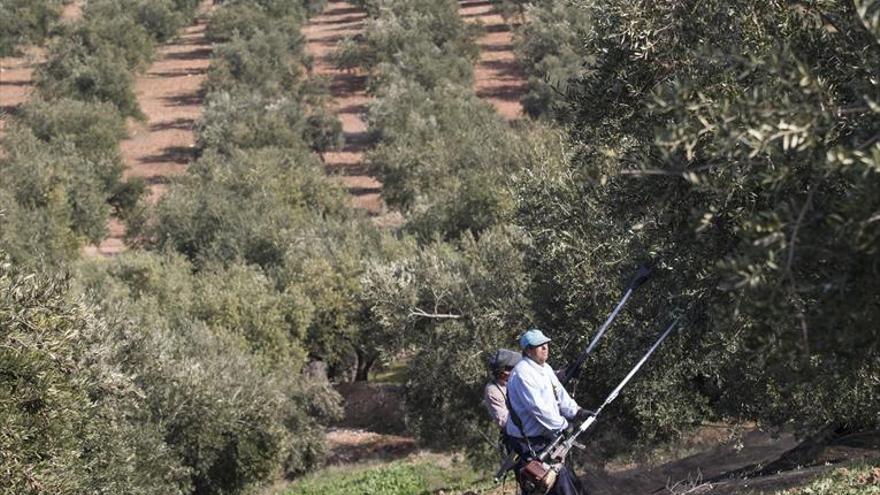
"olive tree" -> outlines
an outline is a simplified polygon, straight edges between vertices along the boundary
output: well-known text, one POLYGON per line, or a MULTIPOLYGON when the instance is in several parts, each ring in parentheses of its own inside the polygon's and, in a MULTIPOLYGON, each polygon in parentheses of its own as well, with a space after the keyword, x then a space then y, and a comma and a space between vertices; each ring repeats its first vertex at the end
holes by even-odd
POLYGON ((487 379, 485 360, 495 348, 515 346, 516 336, 532 322, 531 306, 526 296, 528 276, 524 269, 523 244, 526 240, 517 228, 497 227, 484 233, 479 239, 467 233, 456 243, 436 241, 384 262, 373 263, 363 278, 370 319, 390 339, 397 339, 406 347, 414 349, 415 354, 410 363, 406 393, 407 424, 426 444, 448 447, 466 447, 476 452, 484 452, 481 432, 492 434, 488 418, 481 404, 482 387, 487 379))
POLYGON ((579 2, 593 24, 582 40, 580 51, 587 71, 568 80, 565 100, 555 108, 559 122, 570 126, 575 156, 569 161, 536 169, 519 183, 517 222, 533 236, 537 302, 553 325, 567 329, 598 322, 611 305, 628 268, 637 260, 651 255, 661 260, 658 280, 645 292, 637 314, 625 317, 627 336, 610 335, 606 350, 586 367, 593 383, 579 387, 585 393, 610 387, 627 362, 634 359, 662 321, 669 321, 676 307, 684 313, 683 335, 671 342, 657 366, 623 400, 618 424, 629 438, 673 434, 683 426, 714 417, 753 419, 768 425, 794 425, 810 432, 829 424, 849 429, 876 427, 878 402, 877 315, 878 158, 876 84, 879 51, 876 2, 828 2, 809 4, 729 2, 696 6, 693 2, 579 2))
POLYGON ((42 0, 38 1, 26 0, 11 0, 0 5, 0 56, 13 56, 24 44, 41 42, 46 38, 61 15, 62 2, 58 0, 42 0))
POLYGON ((137 378, 151 422, 160 428, 167 445, 179 456, 194 490, 205 493, 245 493, 281 474, 296 474, 319 463, 323 454, 322 423, 339 415, 338 396, 326 383, 312 382, 299 374, 304 361, 302 337, 312 311, 306 300, 277 292, 258 268, 237 263, 211 264, 196 272, 184 257, 174 254, 130 253, 110 262, 88 261, 77 267, 77 291, 100 303, 99 311, 107 319, 118 322, 110 336, 117 344, 112 358, 137 378))
POLYGON ((4 468, 0 473, 0 492, 7 494, 73 494, 111 489, 134 494, 182 494, 190 491, 188 472, 177 453, 167 445, 157 424, 150 421, 143 390, 136 381, 113 357, 117 344, 112 337, 114 326, 81 301, 71 300, 66 279, 24 272, 4 260, 0 269, 0 362, 4 371, 0 375, 0 455, 4 468))

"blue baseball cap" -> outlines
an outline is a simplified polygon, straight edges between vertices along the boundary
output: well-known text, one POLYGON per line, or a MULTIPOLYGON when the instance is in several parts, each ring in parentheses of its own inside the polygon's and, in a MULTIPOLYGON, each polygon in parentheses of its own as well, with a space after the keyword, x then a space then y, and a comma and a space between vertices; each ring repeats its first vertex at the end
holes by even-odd
POLYGON ((525 349, 529 347, 535 347, 551 341, 551 339, 544 335, 541 330, 534 328, 528 330, 520 337, 519 342, 522 349, 525 349))

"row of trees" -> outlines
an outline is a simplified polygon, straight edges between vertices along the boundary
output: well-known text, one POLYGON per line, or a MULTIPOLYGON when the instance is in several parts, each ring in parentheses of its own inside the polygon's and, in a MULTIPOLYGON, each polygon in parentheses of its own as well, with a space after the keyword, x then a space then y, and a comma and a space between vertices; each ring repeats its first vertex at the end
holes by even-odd
POLYGON ((60 26, 48 49, 47 61, 35 70, 36 90, 31 100, 20 108, 15 119, 10 123, 4 143, 4 156, 0 161, 0 209, 7 213, 0 222, 0 245, 16 262, 55 265, 75 259, 82 244, 100 242, 106 235, 107 219, 111 212, 123 217, 129 213, 143 190, 142 183, 122 181, 122 164, 117 144, 126 133, 125 118, 141 116, 133 90, 133 76, 146 68, 153 55, 154 45, 166 40, 195 14, 196 0, 159 1, 101 0, 90 2, 84 7, 81 19, 60 26))
MULTIPOLYGON (((132 250, 114 259, 73 260, 79 243, 71 241, 64 251, 49 251, 22 230, 29 223, 56 213, 44 206, 29 216, 12 202, 3 205, 4 264, 0 280, 0 349, 0 406, 4 426, 0 441, 3 493, 244 493, 280 476, 296 474, 320 462, 324 446, 322 422, 339 415, 339 398, 326 382, 306 379, 299 374, 310 350, 354 335, 346 321, 358 314, 349 296, 361 246, 382 240, 348 205, 344 191, 326 178, 313 151, 334 145, 339 139, 339 125, 323 110, 321 85, 306 79, 309 61, 303 52, 299 28, 309 9, 299 2, 227 1, 216 12, 209 29, 219 42, 209 72, 208 106, 198 127, 199 158, 154 209, 134 200, 126 218, 132 250), (51 276, 55 268, 28 275, 42 259, 71 273, 68 278, 51 276)), ((118 144, 129 107, 97 97, 99 85, 50 83, 44 87, 76 89, 75 94, 36 104, 54 112, 29 129, 22 124, 6 139, 7 155, 3 178, 16 186, 8 196, 30 194, 76 211, 90 195, 68 189, 83 179, 71 160, 104 157, 118 168, 118 144), (27 173, 44 153, 52 172, 46 180, 27 173), (15 145, 45 127, 51 135, 15 145), (54 129, 61 129, 64 143, 52 148, 54 129), (34 189, 43 180, 55 189, 34 189)), ((129 68, 139 67, 149 59, 139 57, 138 23, 122 29, 83 28, 82 44, 112 53, 129 68), (97 40, 115 41, 116 48, 103 47, 97 40)), ((83 22, 125 24, 110 13, 111 3, 90 2, 83 22)), ((54 231, 37 230, 50 246, 66 241, 54 231)), ((104 225, 107 207, 91 219, 104 225)), ((77 78, 97 73, 76 69, 77 78)), ((69 62, 52 59, 47 68, 69 62)), ((108 70, 107 74, 119 78, 128 75, 108 70)))
POLYGON ((100 301, 108 317, 129 301, 128 318, 137 318, 158 343, 166 341, 166 332, 182 336, 174 346, 186 359, 168 363, 157 377, 147 382, 158 401, 170 395, 178 402, 158 407, 155 419, 175 435, 168 440, 179 451, 196 493, 241 493, 281 475, 293 475, 320 463, 324 448, 322 422, 339 415, 339 397, 326 382, 305 379, 299 374, 307 358, 309 335, 326 314, 343 311, 321 300, 317 290, 329 291, 331 300, 340 296, 323 282, 340 277, 337 270, 316 269, 322 280, 303 277, 300 270, 318 260, 320 249, 309 229, 322 229, 321 219, 343 226, 354 220, 342 189, 326 179, 314 151, 339 142, 339 124, 328 119, 322 105, 324 90, 319 82, 307 80, 309 58, 304 54, 300 25, 308 17, 300 2, 226 1, 213 15, 207 31, 216 42, 206 82, 206 106, 196 128, 198 155, 184 176, 172 183, 155 208, 141 204, 126 226, 130 244, 140 248, 99 268, 85 266, 84 273, 99 273, 83 287, 90 299, 100 301))

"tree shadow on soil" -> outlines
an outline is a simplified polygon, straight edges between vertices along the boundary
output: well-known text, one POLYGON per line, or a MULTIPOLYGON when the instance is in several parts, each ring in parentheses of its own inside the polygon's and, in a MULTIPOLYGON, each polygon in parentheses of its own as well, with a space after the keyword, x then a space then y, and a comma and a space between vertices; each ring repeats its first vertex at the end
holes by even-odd
POLYGON ((194 160, 197 156, 197 150, 195 147, 181 146, 171 146, 163 149, 161 153, 143 157, 138 160, 141 163, 147 164, 156 163, 165 163, 186 164, 194 160))
POLYGON ((169 60, 208 60, 212 54, 213 49, 209 47, 207 48, 200 48, 184 52, 168 53, 162 58, 169 60))
POLYGON ((706 451, 655 467, 640 467, 616 473, 605 472, 600 468, 587 468, 581 478, 591 495, 632 494, 650 494, 695 493, 706 495, 723 495, 754 492, 761 490, 779 490, 799 485, 829 469, 861 460, 880 457, 880 432, 872 432, 840 438, 813 448, 811 440, 799 441, 789 434, 774 436, 769 433, 755 430, 745 434, 740 445, 726 444, 718 445, 706 451), (809 450, 809 461, 803 454, 809 450))
POLYGON ((400 386, 388 384, 377 384, 365 382, 353 382, 351 383, 341 383, 335 386, 336 390, 341 394, 345 402, 345 415, 335 426, 350 428, 361 428, 380 433, 393 434, 401 434, 405 432, 402 390, 400 386))

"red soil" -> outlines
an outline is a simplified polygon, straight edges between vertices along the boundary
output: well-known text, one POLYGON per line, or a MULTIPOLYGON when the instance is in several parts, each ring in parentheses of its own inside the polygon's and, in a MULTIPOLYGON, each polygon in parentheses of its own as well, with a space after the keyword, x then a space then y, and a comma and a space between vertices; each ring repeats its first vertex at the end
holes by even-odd
MULTIPOLYGON (((45 51, 43 47, 29 46, 31 47, 22 47, 23 55, 19 57, 10 57, 0 58, 0 137, 2 137, 8 115, 14 115, 20 105, 28 100, 34 88, 33 71, 45 58, 45 51)), ((61 16, 62 22, 71 22, 79 18, 81 14, 81 0, 69 3, 63 8, 61 16)))
POLYGON ((24 50, 24 55, 20 57, 10 57, 0 58, 0 136, 5 128, 8 116, 14 115, 20 105, 28 100, 33 89, 33 70, 43 58, 43 50, 37 47, 31 47, 24 50))
POLYGON ((478 96, 491 103, 502 117, 508 120, 513 120, 522 117, 523 111, 520 100, 526 90, 526 79, 515 59, 513 48, 513 35, 509 25, 500 14, 495 11, 491 1, 487 0, 461 0, 459 14, 467 21, 482 24, 485 33, 477 40, 480 51, 480 57, 475 68, 475 90, 478 96))
POLYGON ((330 0, 322 13, 312 19, 302 30, 307 41, 306 50, 314 59, 314 75, 329 77, 332 99, 331 108, 342 122, 344 145, 340 150, 323 153, 323 160, 330 173, 339 174, 339 178, 353 196, 353 205, 363 208, 373 215, 379 214, 383 209, 380 193, 382 184, 366 172, 363 160, 367 144, 367 127, 362 117, 366 112, 369 99, 365 92, 366 75, 357 71, 342 71, 337 69, 331 58, 338 41, 361 32, 366 14, 360 9, 342 0, 330 0))
MULTIPOLYGON (((143 178, 148 186, 148 201, 153 205, 164 192, 168 178, 184 173, 195 152, 194 122, 201 116, 203 97, 202 85, 210 62, 212 47, 205 37, 205 30, 212 3, 208 0, 201 4, 200 13, 194 24, 183 29, 177 38, 157 50, 156 58, 149 70, 135 80, 135 92, 142 110, 146 117, 144 122, 129 120, 128 127, 129 137, 120 143, 120 152, 127 167, 124 173, 125 178, 143 178)), ((86 246, 83 254, 111 256, 125 250, 123 224, 112 218, 109 222, 109 236, 97 246, 86 246)))
MULTIPOLYGON (((306 51, 314 57, 314 74, 329 77, 332 99, 332 108, 342 123, 345 143, 341 150, 325 153, 323 158, 329 172, 339 174, 340 179, 354 196, 353 203, 374 215, 383 210, 380 182, 369 175, 363 162, 367 144, 367 129, 363 117, 366 112, 369 99, 365 92, 366 75, 358 71, 344 71, 337 69, 331 58, 339 41, 362 32, 366 13, 343 0, 330 0, 324 11, 309 22, 303 29, 307 42, 306 51)), ((525 80, 515 62, 510 28, 500 14, 495 13, 490 2, 469 0, 460 2, 462 16, 469 21, 482 23, 486 32, 477 42, 481 49, 480 59, 475 68, 475 88, 477 95, 492 103, 500 115, 510 121, 522 116, 522 107, 519 101, 525 87, 525 80)), ((398 218, 385 216, 378 219, 380 224, 391 224, 399 222, 398 218)))

